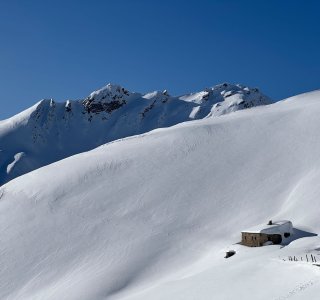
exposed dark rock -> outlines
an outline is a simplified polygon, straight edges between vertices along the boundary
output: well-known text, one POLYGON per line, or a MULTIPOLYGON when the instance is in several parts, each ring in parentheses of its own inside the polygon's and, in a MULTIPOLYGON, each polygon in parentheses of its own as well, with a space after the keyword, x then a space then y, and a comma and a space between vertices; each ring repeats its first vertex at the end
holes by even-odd
MULTIPOLYGON (((113 100, 109 102, 94 102, 94 100, 92 99, 88 99, 84 101, 83 104, 88 113, 99 113, 104 111, 105 112, 110 113, 115 110, 118 109, 123 106, 127 102, 124 100, 113 100)), ((116 99, 118 97, 114 96, 112 98, 116 99)))
POLYGON ((154 106, 156 102, 156 100, 154 100, 149 106, 145 108, 143 112, 141 114, 143 118, 145 117, 146 113, 150 111, 154 106))

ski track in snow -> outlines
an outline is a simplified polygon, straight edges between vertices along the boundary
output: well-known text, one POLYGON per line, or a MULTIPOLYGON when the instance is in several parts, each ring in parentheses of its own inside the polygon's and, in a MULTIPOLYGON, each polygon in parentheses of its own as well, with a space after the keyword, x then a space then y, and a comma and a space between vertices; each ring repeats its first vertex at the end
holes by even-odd
POLYGON ((284 300, 289 299, 293 297, 297 296, 297 293, 300 297, 300 293, 304 292, 307 289, 314 285, 319 283, 319 281, 318 276, 316 279, 307 281, 308 282, 302 283, 300 284, 293 289, 284 296, 279 297, 274 299, 275 300, 284 300))

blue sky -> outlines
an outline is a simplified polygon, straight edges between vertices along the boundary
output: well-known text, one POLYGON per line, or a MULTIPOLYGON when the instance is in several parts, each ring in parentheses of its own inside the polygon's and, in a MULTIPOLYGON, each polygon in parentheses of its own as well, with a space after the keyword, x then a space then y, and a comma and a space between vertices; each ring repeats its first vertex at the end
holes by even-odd
POLYGON ((131 90, 142 92, 166 89, 173 95, 199 90, 223 82, 238 83, 260 87, 264 93, 276 99, 281 99, 295 94, 320 88, 320 42, 319 1, 281 1, 275 0, 255 1, 158 0, 111 0, 99 1, 45 0, 11 1, 0 0, 0 119, 8 117, 30 106, 42 98, 53 98, 58 101, 82 98, 109 82, 118 83, 131 90))

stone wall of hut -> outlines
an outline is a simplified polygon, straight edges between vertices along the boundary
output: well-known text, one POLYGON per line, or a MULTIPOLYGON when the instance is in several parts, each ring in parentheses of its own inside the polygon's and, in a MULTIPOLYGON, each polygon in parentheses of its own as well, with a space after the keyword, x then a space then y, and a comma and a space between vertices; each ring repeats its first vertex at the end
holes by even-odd
POLYGON ((270 234, 258 233, 254 233, 242 232, 242 239, 241 244, 246 246, 253 247, 258 247, 263 246, 264 243, 268 241, 270 241, 274 244, 280 244, 282 240, 281 235, 277 234, 270 234))

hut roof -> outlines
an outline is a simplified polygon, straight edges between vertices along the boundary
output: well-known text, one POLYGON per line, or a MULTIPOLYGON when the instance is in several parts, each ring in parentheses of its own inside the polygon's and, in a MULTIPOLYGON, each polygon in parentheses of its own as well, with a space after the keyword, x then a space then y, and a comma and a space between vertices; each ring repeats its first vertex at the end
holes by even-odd
POLYGON ((243 232, 250 233, 256 233, 275 234, 282 234, 286 232, 288 232, 292 233, 292 222, 288 220, 284 220, 280 221, 277 221, 272 223, 272 225, 263 224, 252 227, 246 230, 241 231, 243 232))

